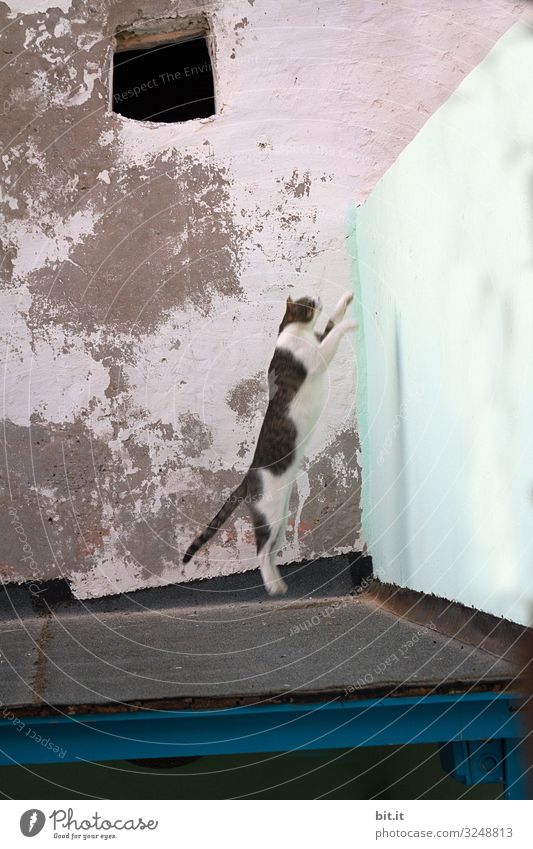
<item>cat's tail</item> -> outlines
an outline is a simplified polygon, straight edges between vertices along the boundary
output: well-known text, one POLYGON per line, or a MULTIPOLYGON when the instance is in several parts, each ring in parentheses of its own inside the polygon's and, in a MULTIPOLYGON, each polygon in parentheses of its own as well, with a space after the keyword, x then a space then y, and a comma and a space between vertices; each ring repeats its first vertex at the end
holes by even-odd
POLYGON ((243 501, 247 494, 248 488, 246 476, 239 486, 230 495, 220 510, 212 520, 205 530, 193 541, 187 550, 183 558, 183 563, 189 562, 196 552, 207 542, 211 539, 227 520, 239 504, 243 501))

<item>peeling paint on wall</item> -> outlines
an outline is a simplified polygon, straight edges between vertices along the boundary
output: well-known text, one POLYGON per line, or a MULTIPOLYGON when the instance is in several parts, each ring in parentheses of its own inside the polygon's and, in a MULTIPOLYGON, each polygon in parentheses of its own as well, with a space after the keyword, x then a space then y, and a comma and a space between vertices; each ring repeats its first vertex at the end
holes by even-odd
MULTIPOLYGON (((250 522, 242 514, 185 568, 180 554, 200 527, 208 522, 249 466, 267 397, 266 373, 287 294, 320 293, 328 311, 351 282, 344 230, 345 209, 352 199, 361 201, 440 102, 520 12, 520 4, 486 3, 481 21, 477 2, 467 0, 460 23, 449 3, 435 16, 420 16, 416 3, 400 10, 392 33, 389 8, 370 2, 336 2, 334 27, 329 4, 223 1, 194 3, 194 11, 209 20, 217 115, 180 124, 138 123, 111 112, 110 83, 114 33, 141 20, 173 24, 190 14, 190 2, 82 0, 10 0, 0 5, 6 64, 0 75, 1 147, 1 196, 6 222, 1 231, 2 412, 7 449, 2 474, 4 502, 15 509, 31 551, 25 551, 8 514, 4 514, 0 573, 6 580, 66 576, 80 598, 255 568, 250 522), (418 33, 416 45, 408 41, 415 20, 418 33), (298 44, 286 35, 298 29, 298 44)), ((354 401, 354 350, 346 342, 331 372, 330 396, 291 506, 297 525, 290 530, 282 558, 291 561, 361 546, 359 504, 361 473, 354 401)))
POLYGON ((60 8, 63 12, 67 12, 70 8, 72 4, 72 0, 8 0, 7 4, 12 15, 19 14, 33 14, 41 12, 46 12, 52 8, 60 8))

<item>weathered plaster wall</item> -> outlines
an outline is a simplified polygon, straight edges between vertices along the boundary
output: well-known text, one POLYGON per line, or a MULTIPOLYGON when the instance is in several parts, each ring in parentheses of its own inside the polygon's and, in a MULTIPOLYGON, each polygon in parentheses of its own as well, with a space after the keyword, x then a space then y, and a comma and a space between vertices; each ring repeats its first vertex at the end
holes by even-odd
MULTIPOLYGON (((344 220, 348 200, 362 200, 431 113, 520 13, 521 3, 485 3, 481 15, 477 0, 440 4, 437 16, 419 0, 401 8, 392 3, 238 0, 198 3, 131 0, 10 0, 0 4, 3 67, 0 77, 2 200, 6 217, 2 229, 2 415, 4 419, 3 502, 15 511, 2 516, 0 571, 5 581, 66 575, 80 597, 246 569, 255 566, 249 520, 240 517, 184 569, 179 554, 247 469, 266 400, 265 373, 287 293, 319 292, 329 309, 350 282, 344 220), (204 10, 210 22, 218 114, 210 119, 171 125, 132 122, 110 112, 109 78, 114 31, 141 20, 173 18, 204 10)), ((296 490, 285 561, 360 547, 360 476, 354 402, 354 353, 347 341, 332 371, 330 400, 296 490)))
POLYGON ((517 23, 429 121, 388 172, 358 212, 356 226, 367 371, 365 424, 361 427, 365 471, 364 528, 377 573, 382 579, 451 599, 528 625, 533 611, 533 393, 533 337, 531 329, 533 310, 533 103, 529 69, 533 66, 533 26, 517 23))

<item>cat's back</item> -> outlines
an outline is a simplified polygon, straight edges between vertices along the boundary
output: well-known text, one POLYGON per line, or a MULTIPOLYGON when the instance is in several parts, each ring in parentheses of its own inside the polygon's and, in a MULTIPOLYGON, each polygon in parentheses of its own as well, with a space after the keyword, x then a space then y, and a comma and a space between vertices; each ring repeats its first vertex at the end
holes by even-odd
POLYGON ((258 440, 252 464, 256 468, 268 468, 275 476, 284 473, 288 467, 296 462, 314 425, 321 406, 321 379, 310 374, 315 340, 281 331, 268 372, 269 402, 258 440))
POLYGON ((308 370, 296 352, 287 347, 277 344, 268 371, 269 397, 269 406, 271 405, 281 413, 284 407, 288 406, 302 386, 308 374, 308 370))

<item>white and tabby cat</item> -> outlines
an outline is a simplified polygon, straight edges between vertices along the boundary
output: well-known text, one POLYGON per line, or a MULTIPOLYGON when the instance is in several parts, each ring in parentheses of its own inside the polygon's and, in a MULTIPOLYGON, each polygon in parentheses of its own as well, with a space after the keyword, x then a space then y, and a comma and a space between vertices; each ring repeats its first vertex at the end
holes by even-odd
POLYGON ((289 500, 305 446, 317 422, 324 400, 325 373, 336 352, 342 336, 357 327, 355 322, 343 318, 354 296, 348 291, 340 300, 322 335, 315 332, 314 327, 321 310, 321 300, 305 297, 293 301, 289 296, 268 374, 270 394, 269 403, 261 429, 252 463, 242 482, 230 496, 206 529, 189 547, 183 558, 185 564, 220 529, 240 502, 246 501, 253 519, 259 565, 266 590, 272 595, 284 594, 287 588, 274 561, 277 552, 283 544, 289 512, 289 500))

